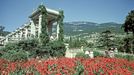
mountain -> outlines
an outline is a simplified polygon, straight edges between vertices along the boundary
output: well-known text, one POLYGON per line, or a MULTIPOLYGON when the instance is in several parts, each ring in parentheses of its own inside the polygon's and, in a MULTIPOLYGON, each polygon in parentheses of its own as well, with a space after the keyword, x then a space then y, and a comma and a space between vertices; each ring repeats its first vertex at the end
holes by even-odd
POLYGON ((115 33, 123 33, 123 30, 121 28, 122 24, 119 24, 114 22, 102 23, 100 24, 92 22, 81 21, 77 21, 75 22, 65 22, 64 25, 64 31, 65 35, 76 35, 84 33, 86 33, 90 34, 96 32, 100 33, 101 32, 105 30, 110 30, 115 33))

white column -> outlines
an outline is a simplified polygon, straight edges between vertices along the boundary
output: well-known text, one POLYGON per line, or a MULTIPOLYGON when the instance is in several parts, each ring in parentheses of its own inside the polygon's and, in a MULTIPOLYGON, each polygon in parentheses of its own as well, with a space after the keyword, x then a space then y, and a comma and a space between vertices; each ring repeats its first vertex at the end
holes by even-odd
POLYGON ((4 39, 3 42, 4 45, 6 45, 6 39, 4 39))
POLYGON ((18 31, 16 34, 16 40, 20 40, 20 33, 18 31))
POLYGON ((25 27, 25 37, 27 40, 28 31, 27 27, 26 29, 25 27))
POLYGON ((2 45, 4 45, 4 41, 3 40, 1 41, 2 45))
POLYGON ((19 36, 21 41, 22 39, 22 33, 23 35, 22 30, 20 30, 20 35, 19 36))
POLYGON ((13 34, 11 40, 14 41, 15 40, 14 37, 15 39, 15 34, 13 34))
POLYGON ((93 51, 90 51, 89 57, 91 58, 95 58, 94 57, 93 51))
POLYGON ((59 35, 59 25, 57 21, 57 40, 59 37, 58 33, 59 35))
POLYGON ((30 24, 31 28, 30 31, 31 29, 31 35, 35 37, 36 33, 35 35, 35 25, 33 20, 30 20, 31 26, 30 24))
POLYGON ((39 19, 38 30, 38 38, 39 38, 41 31, 41 25, 42 19, 42 15, 39 15, 39 19))
POLYGON ((6 37, 5 42, 5 44, 7 44, 9 40, 8 41, 8 37, 6 37))

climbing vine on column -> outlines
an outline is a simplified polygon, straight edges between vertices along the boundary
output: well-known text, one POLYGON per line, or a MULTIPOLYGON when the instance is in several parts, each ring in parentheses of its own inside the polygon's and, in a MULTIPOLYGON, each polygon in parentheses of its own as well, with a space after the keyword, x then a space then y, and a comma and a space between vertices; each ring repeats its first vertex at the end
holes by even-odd
POLYGON ((47 12, 45 6, 41 5, 39 7, 39 11, 40 11, 42 16, 40 17, 42 17, 41 24, 41 32, 39 38, 40 36, 39 41, 43 47, 44 46, 49 42, 49 40, 48 30, 47 27, 48 23, 46 17, 47 19, 47 12))
POLYGON ((59 35, 58 40, 63 42, 64 37, 64 33, 63 26, 64 25, 63 22, 64 17, 63 12, 64 11, 59 11, 60 15, 59 14, 57 21, 58 19, 59 28, 59 32, 58 37, 59 35))

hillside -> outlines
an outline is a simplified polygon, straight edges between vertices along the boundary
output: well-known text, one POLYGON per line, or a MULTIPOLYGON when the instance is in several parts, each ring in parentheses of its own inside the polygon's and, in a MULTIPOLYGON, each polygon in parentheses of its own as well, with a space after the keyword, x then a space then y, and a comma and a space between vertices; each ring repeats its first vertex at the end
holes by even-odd
POLYGON ((101 24, 90 22, 78 21, 76 22, 65 22, 64 25, 64 31, 65 35, 77 35, 82 33, 86 33, 90 34, 96 32, 101 32, 108 29, 109 31, 109 29, 113 32, 118 33, 122 33, 123 31, 121 28, 122 24, 114 23, 115 22, 101 23, 101 24))

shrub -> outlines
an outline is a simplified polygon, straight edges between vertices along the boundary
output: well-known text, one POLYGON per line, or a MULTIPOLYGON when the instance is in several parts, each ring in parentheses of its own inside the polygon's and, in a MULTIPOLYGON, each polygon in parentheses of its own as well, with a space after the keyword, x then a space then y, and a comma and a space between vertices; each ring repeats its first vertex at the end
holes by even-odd
POLYGON ((6 44, 4 48, 3 48, 0 50, 4 53, 0 56, 3 58, 11 60, 11 61, 22 60, 26 59, 30 57, 36 57, 36 49, 38 49, 38 43, 37 39, 29 39, 27 40, 23 40, 16 42, 12 42, 11 44, 11 42, 6 44))
POLYGON ((57 57, 64 56, 65 54, 66 49, 64 43, 60 41, 52 41, 46 44, 48 45, 44 46, 40 45, 37 39, 30 39, 26 40, 22 40, 14 43, 9 43, 4 47, 6 48, 3 48, 0 50, 5 52, 0 56, 3 58, 4 58, 14 61, 18 60, 22 60, 35 57, 39 56, 40 57, 44 57, 46 58, 51 56, 52 57, 57 57))
POLYGON ((48 49, 50 54, 50 56, 54 57, 58 57, 66 55, 65 54, 66 49, 64 43, 60 41, 53 41, 47 44, 47 48, 49 48, 51 49, 48 49))
POLYGON ((89 56, 85 54, 83 53, 85 52, 78 52, 75 57, 80 58, 88 58, 89 56))
POLYGON ((134 56, 132 55, 125 55, 119 54, 115 54, 115 57, 120 58, 126 59, 130 61, 133 60, 134 60, 134 56))
POLYGON ((97 51, 93 51, 94 57, 101 56, 103 56, 103 54, 97 51))
POLYGON ((9 51, 3 54, 2 57, 3 58, 7 59, 11 61, 24 60, 28 59, 28 55, 29 56, 27 52, 22 50, 17 50, 19 51, 15 50, 9 50, 9 51))
POLYGON ((30 39, 26 40, 23 40, 19 41, 17 45, 19 48, 19 49, 22 48, 20 49, 30 51, 37 47, 39 43, 38 40, 39 39, 30 39))
POLYGON ((38 49, 36 49, 37 56, 44 57, 46 58, 51 56, 52 57, 60 57, 65 55, 66 48, 65 47, 64 43, 60 41, 53 41, 49 42, 46 46, 39 46, 38 49))
POLYGON ((3 51, 14 50, 19 49, 18 44, 17 46, 18 42, 11 42, 13 43, 10 42, 6 44, 4 48, 2 48, 3 51))
POLYGON ((29 56, 28 52, 21 50, 17 52, 16 53, 11 55, 11 59, 9 59, 13 61, 22 60, 27 60, 29 56))

